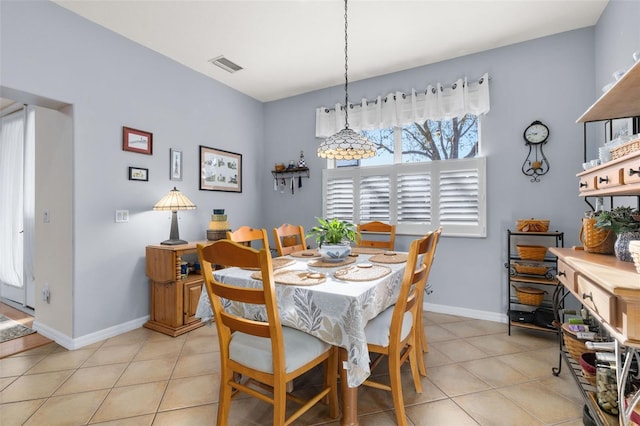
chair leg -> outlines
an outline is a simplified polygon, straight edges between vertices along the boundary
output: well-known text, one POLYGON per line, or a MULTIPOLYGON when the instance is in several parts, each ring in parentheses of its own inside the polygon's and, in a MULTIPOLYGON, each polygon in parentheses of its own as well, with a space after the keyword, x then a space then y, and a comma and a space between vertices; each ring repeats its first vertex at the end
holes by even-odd
POLYGON ((415 389, 417 393, 422 393, 422 388, 420 376, 419 371, 419 363, 417 359, 421 354, 420 348, 414 346, 407 349, 410 350, 409 357, 409 362, 415 389))
POLYGON ((400 353, 390 353, 388 358, 390 383, 394 408, 396 414, 397 424, 400 426, 407 426, 404 404, 402 391, 402 387, 400 369, 401 366, 399 362, 400 357, 400 353))
POLYGON ((426 366, 424 360, 424 354, 428 352, 428 348, 426 335, 424 327, 424 314, 421 303, 418 309, 418 311, 415 337, 416 347, 415 346, 417 358, 419 371, 420 375, 425 376, 427 375, 426 370, 426 366))
POLYGON ((227 424, 230 408, 232 392, 232 389, 228 382, 232 379, 234 373, 227 369, 222 369, 221 374, 220 383, 219 398, 217 418, 217 425, 222 426, 226 426, 227 424))
MULTIPOLYGON (((286 404, 287 400, 286 395, 286 383, 274 383, 273 394, 273 426, 281 426, 285 424, 286 416, 286 404)), ((277 378, 275 381, 277 382, 277 378)))

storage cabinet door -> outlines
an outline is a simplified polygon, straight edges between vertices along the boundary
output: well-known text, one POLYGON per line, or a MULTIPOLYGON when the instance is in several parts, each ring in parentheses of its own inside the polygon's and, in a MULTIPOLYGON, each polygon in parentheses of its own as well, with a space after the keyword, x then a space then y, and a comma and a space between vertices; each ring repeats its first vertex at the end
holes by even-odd
POLYGON ((198 304, 202 289, 203 283, 202 281, 196 281, 184 285, 184 318, 183 320, 185 325, 192 322, 199 321, 201 320, 195 317, 198 304))

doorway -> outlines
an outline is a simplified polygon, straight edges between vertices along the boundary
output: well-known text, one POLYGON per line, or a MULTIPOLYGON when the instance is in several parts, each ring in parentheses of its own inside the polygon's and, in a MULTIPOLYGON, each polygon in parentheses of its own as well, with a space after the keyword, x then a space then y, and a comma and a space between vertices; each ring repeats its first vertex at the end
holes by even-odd
POLYGON ((29 107, 7 99, 0 99, 0 153, 0 175, 3 181, 3 190, 0 196, 0 244, 3 255, 0 259, 0 294, 1 300, 16 308, 32 313, 35 305, 35 287, 33 265, 33 255, 35 240, 34 204, 35 192, 35 139, 34 128, 35 112, 33 107, 29 107))

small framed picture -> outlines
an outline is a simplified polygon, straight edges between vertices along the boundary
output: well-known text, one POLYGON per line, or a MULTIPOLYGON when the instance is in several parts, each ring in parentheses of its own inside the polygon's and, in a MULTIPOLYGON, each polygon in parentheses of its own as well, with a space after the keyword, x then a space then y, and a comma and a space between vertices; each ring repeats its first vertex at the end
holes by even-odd
POLYGON ((123 127, 123 150, 145 154, 152 155, 152 133, 127 127, 123 127))
POLYGON ((200 184, 200 189, 213 191, 242 192, 242 155, 227 151, 212 148, 204 146, 200 146, 200 169, 201 173, 200 184))
POLYGON ((147 168, 131 167, 129 167, 129 180, 142 181, 148 181, 149 174, 147 168))
POLYGON ((183 168, 182 157, 182 151, 171 148, 170 151, 170 180, 175 181, 182 181, 182 172, 183 168))

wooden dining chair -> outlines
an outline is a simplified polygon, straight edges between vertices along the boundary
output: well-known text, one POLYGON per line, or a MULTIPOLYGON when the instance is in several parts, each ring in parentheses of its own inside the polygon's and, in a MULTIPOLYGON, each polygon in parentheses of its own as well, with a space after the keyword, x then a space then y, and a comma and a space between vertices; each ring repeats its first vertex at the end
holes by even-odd
POLYGON ((255 229, 248 226, 242 226, 234 231, 227 231, 226 235, 229 240, 240 243, 245 246, 252 247, 252 243, 259 240, 262 244, 262 248, 269 250, 268 236, 265 228, 259 229, 255 229))
POLYGON ((426 282, 427 266, 422 262, 418 262, 419 256, 426 253, 429 245, 430 237, 424 237, 411 242, 406 265, 401 284, 400 290, 396 304, 390 307, 368 322, 365 329, 369 353, 376 355, 371 364, 372 375, 362 384, 391 392, 398 425, 407 425, 401 379, 401 367, 408 358, 416 392, 422 393, 422 387, 418 368, 415 327, 420 310, 418 304, 426 282), (376 381, 373 377, 373 371, 386 355, 388 362, 389 385, 376 381))
MULTIPOLYGON (((329 406, 329 414, 333 419, 338 416, 337 374, 338 370, 338 349, 333 346, 301 331, 281 325, 273 276, 272 258, 268 249, 256 250, 228 240, 219 240, 207 246, 198 243, 197 248, 206 290, 214 312, 220 349, 221 371, 217 425, 224 426, 228 422, 231 400, 241 392, 273 405, 273 425, 289 425, 320 401, 326 399, 329 406), (236 266, 246 268, 259 268, 262 275, 262 288, 247 288, 217 281, 214 276, 212 265, 236 266), (324 382, 319 392, 307 400, 287 392, 287 384, 320 364, 324 364, 324 382), (226 310, 230 301, 264 306, 258 318, 248 319, 226 310), (286 400, 291 400, 302 406, 286 419, 286 400)), ((308 395, 308 387, 303 392, 308 395)))
POLYGON ((279 257, 297 251, 305 250, 307 248, 305 235, 303 227, 299 225, 283 224, 277 228, 273 228, 273 235, 279 257))
POLYGON ((366 247, 379 248, 389 250, 394 250, 395 244, 396 225, 392 225, 378 221, 374 221, 357 225, 356 246, 359 247, 366 247), (374 239, 370 239, 374 234, 379 236, 374 239))
POLYGON ((418 308, 418 314, 416 317, 415 332, 416 330, 416 345, 418 352, 417 356, 419 371, 422 376, 426 376, 426 366, 424 362, 424 354, 428 352, 428 349, 426 333, 424 326, 424 296, 426 284, 433 264, 436 250, 442 231, 442 227, 439 227, 436 231, 430 232, 424 236, 429 239, 421 262, 426 266, 426 275, 425 284, 419 295, 418 308))

